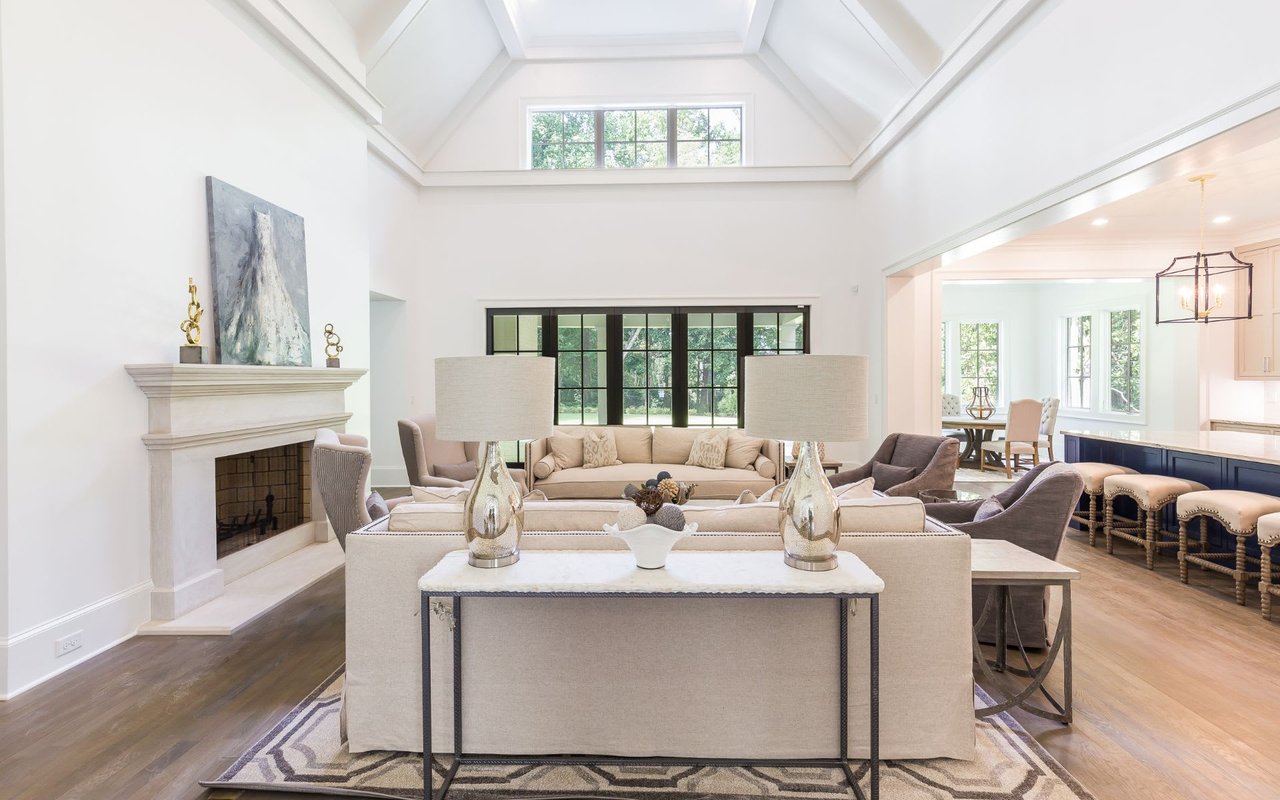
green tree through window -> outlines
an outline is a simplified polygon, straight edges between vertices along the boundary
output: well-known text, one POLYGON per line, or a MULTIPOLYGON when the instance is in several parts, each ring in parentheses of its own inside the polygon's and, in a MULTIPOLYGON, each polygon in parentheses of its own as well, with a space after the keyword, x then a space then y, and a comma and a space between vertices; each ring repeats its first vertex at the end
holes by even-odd
POLYGON ((1139 413, 1142 409, 1141 386, 1141 341, 1142 333, 1140 312, 1135 309, 1109 312, 1110 343, 1109 406, 1111 411, 1123 413, 1139 413))
POLYGON ((999 348, 999 322, 959 323, 960 391, 961 399, 967 402, 972 397, 974 388, 980 386, 987 387, 991 402, 998 405, 1000 393, 999 378, 1000 357, 999 348))

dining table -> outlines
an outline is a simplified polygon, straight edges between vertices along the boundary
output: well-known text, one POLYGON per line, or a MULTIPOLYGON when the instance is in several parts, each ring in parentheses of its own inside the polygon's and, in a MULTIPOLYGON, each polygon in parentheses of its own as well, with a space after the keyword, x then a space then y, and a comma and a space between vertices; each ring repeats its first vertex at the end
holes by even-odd
MULTIPOLYGON (((960 463, 980 468, 983 455, 982 442, 991 441, 995 432, 1005 430, 1007 422, 1005 415, 997 415, 984 419, 978 419, 965 414, 942 417, 942 429, 947 430, 962 430, 965 434, 965 448, 960 457, 960 463)), ((1003 462, 998 453, 986 452, 987 464, 1003 468, 1003 462)))

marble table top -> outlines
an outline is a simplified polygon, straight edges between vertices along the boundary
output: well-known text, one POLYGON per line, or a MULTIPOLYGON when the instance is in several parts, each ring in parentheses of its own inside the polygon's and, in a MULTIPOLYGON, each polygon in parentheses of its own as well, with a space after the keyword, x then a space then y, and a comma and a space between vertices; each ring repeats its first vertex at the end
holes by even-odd
POLYGON ((1078 571, 1007 541, 997 540, 973 539, 971 543, 971 564, 973 583, 1010 584, 1022 582, 1033 583, 1047 581, 1077 580, 1081 576, 1078 571))
POLYGON ((639 569, 630 551, 567 551, 525 550, 516 564, 494 570, 469 566, 466 551, 449 552, 419 580, 419 590, 432 594, 532 594, 555 593, 619 594, 728 594, 827 595, 878 594, 884 589, 884 582, 853 553, 838 552, 839 568, 824 572, 807 572, 786 566, 780 550, 760 551, 675 551, 669 554, 664 569, 639 569))
POLYGON ((1098 440, 1119 442, 1270 464, 1280 464, 1280 437, 1268 434, 1233 431, 1160 431, 1126 430, 1122 431, 1062 431, 1063 434, 1098 440))

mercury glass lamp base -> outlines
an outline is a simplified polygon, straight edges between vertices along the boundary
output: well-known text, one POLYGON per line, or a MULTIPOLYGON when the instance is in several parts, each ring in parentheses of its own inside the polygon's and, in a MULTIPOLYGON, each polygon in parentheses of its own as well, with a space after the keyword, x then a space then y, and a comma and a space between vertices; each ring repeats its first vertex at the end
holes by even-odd
POLYGON ((793 568, 804 571, 817 572, 822 572, 837 569, 839 565, 838 559, 834 556, 830 556, 824 559, 813 561, 800 559, 788 553, 784 553, 784 563, 793 568))
POLYGON ((802 441, 794 467, 779 502, 779 524, 784 553, 784 562, 790 567, 804 571, 819 572, 838 568, 836 553, 840 538, 839 505, 822 468, 817 441, 802 441))
POLYGON ((482 558, 478 557, 473 553, 468 553, 468 563, 472 566, 482 568, 497 568, 509 566, 519 561, 520 557, 519 550, 497 558, 482 558))
POLYGON ((482 446, 482 457, 477 476, 470 489, 464 508, 464 519, 469 565, 481 568, 500 568, 516 563, 519 559, 519 540, 523 523, 522 492, 508 472, 497 442, 484 442, 482 446))

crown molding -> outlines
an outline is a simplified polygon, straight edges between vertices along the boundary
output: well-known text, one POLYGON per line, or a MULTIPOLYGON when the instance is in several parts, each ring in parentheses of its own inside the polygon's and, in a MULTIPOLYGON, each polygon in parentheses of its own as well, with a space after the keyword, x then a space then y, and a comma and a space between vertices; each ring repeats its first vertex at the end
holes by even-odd
POLYGON ((831 166, 666 168, 661 169, 597 170, 506 170, 490 171, 424 172, 423 186, 430 188, 469 187, 668 185, 705 184, 849 182, 846 166, 831 166))

